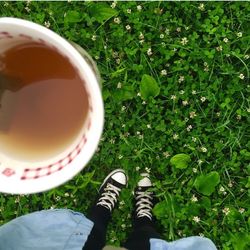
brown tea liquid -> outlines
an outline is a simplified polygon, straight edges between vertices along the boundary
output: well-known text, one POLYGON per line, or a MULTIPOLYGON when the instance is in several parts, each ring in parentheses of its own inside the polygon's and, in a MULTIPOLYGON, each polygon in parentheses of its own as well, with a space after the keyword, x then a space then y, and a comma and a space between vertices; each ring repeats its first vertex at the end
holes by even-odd
POLYGON ((28 160, 41 160, 43 157, 52 156, 63 151, 76 137, 80 131, 86 119, 89 105, 88 103, 87 94, 82 81, 74 68, 68 60, 56 51, 44 45, 33 42, 13 47, 1 55, 0 84, 0 151, 6 152, 14 158, 20 158, 28 160))

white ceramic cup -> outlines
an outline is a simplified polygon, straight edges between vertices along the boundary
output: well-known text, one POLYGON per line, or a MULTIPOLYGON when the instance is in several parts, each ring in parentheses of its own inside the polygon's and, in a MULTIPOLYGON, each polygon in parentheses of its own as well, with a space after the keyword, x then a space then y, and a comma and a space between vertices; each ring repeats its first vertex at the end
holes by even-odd
POLYGON ((52 157, 45 158, 36 162, 31 162, 23 160, 18 160, 0 150, 0 192, 16 194, 24 194, 35 193, 51 189, 69 180, 82 170, 92 157, 98 145, 102 133, 104 120, 104 110, 99 81, 99 76, 98 71, 93 61, 83 49, 79 46, 66 40, 54 32, 42 26, 29 21, 15 18, 4 17, 0 19, 0 54, 16 45, 33 41, 45 44, 56 49, 63 55, 67 57, 78 72, 79 76, 83 79, 83 83, 88 95, 89 107, 87 119, 77 137, 64 151, 52 157))

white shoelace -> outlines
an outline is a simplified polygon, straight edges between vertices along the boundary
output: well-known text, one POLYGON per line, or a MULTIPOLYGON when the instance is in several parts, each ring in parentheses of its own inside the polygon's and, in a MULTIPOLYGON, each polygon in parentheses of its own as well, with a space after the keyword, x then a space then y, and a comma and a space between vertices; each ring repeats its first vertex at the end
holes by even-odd
POLYGON ((152 193, 148 192, 143 192, 137 191, 136 201, 137 199, 136 206, 137 206, 136 213, 138 218, 146 216, 147 217, 151 220, 152 218, 152 212, 151 214, 153 204, 150 200, 152 199, 152 193))
POLYGON ((109 183, 108 183, 106 188, 104 190, 101 196, 98 201, 97 205, 99 205, 103 206, 107 208, 108 208, 111 212, 114 207, 116 202, 117 202, 117 198, 119 195, 119 191, 120 193, 121 189, 109 183))

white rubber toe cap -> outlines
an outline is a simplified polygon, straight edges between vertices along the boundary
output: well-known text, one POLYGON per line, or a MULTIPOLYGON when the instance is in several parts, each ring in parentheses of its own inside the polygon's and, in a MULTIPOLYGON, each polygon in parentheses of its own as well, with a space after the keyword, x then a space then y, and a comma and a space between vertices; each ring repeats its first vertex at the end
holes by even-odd
POLYGON ((118 173, 114 173, 111 178, 113 179, 117 182, 123 185, 126 185, 127 183, 127 178, 125 174, 126 173, 120 172, 116 172, 118 173))
POLYGON ((141 176, 143 177, 138 183, 138 187, 147 187, 152 186, 152 183, 150 179, 149 178, 149 174, 145 173, 142 173, 141 176))

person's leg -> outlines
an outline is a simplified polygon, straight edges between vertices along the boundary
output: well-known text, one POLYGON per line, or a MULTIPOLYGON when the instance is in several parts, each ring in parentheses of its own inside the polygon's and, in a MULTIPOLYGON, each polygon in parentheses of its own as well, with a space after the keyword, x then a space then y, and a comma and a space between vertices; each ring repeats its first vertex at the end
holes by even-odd
POLYGON ((92 208, 90 212, 87 216, 94 224, 91 232, 84 246, 83 245, 83 250, 101 250, 105 245, 107 225, 111 218, 111 214, 114 208, 118 201, 118 199, 121 189, 127 185, 127 177, 124 171, 120 169, 118 169, 111 172, 105 179, 99 191, 99 195, 95 204, 92 208))
POLYGON ((124 247, 130 250, 139 250, 137 249, 150 250, 150 241, 149 243, 150 238, 156 238, 161 239, 160 234, 156 230, 154 221, 156 221, 152 214, 152 209, 154 205, 155 201, 154 194, 148 190, 153 186, 147 174, 142 174, 143 179, 139 181, 135 193, 135 209, 133 217, 133 230, 131 234, 125 243, 124 247))

